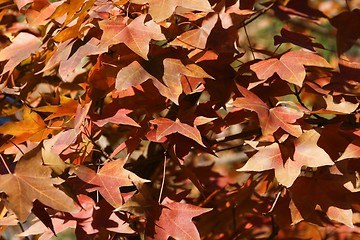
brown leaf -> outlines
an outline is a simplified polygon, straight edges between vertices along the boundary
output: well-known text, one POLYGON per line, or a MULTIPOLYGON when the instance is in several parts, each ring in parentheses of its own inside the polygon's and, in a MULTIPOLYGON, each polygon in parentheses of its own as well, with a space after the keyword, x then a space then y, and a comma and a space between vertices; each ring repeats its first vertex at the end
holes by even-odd
POLYGON ((175 122, 169 119, 165 118, 158 118, 153 120, 149 121, 156 126, 157 124, 156 137, 159 141, 162 137, 167 136, 174 133, 178 133, 195 141, 199 144, 203 146, 205 146, 202 141, 202 138, 200 133, 198 129, 187 124, 183 123, 180 122, 177 118, 175 122))
POLYGON ((281 31, 281 36, 276 35, 275 37, 274 35, 274 45, 276 45, 284 43, 292 43, 298 46, 311 50, 311 51, 315 51, 314 47, 324 49, 323 45, 319 43, 314 43, 313 40, 314 38, 310 36, 305 35, 301 33, 289 31, 287 28, 282 28, 281 31))
POLYGON ((322 211, 326 213, 330 219, 340 222, 350 227, 354 227, 352 219, 353 215, 351 204, 350 202, 352 193, 344 187, 344 177, 337 175, 331 175, 321 178, 311 177, 313 178, 305 177, 300 177, 289 190, 290 190, 294 204, 293 208, 297 210, 305 220, 309 219, 315 212, 316 205, 320 206, 322 211))
POLYGON ((51 177, 51 168, 43 165, 42 162, 41 151, 37 148, 22 157, 16 165, 14 173, 2 175, 0 175, 0 191, 6 193, 7 197, 5 201, 6 206, 16 214, 20 222, 24 222, 26 220, 32 209, 34 200, 38 200, 45 205, 60 211, 71 212, 78 211, 79 209, 75 204, 73 200, 62 191, 55 187, 54 184, 58 184, 59 180, 51 177))
POLYGON ((336 38, 337 42, 337 50, 339 55, 349 50, 356 42, 356 41, 360 36, 360 9, 355 9, 352 11, 343 11, 338 15, 330 19, 330 23, 337 28, 336 38))

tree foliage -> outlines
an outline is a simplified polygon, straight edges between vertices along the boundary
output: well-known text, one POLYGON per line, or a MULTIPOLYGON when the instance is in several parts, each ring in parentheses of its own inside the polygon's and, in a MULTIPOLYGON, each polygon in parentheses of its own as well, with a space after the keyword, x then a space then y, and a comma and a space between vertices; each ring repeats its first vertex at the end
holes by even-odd
POLYGON ((359 103, 360 87, 359 55, 360 17, 358 1, 235 0, 61 0, 0 0, 0 195, 0 232, 4 238, 27 237, 34 235, 39 239, 47 239, 63 233, 74 234, 79 239, 275 239, 348 239, 360 233, 359 199, 360 121, 359 103))

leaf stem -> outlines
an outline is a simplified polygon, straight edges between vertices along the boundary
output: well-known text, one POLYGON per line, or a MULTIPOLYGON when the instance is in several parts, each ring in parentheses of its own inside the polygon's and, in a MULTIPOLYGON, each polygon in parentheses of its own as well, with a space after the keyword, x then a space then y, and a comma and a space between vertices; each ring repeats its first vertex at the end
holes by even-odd
MULTIPOLYGON (((19 222, 18 223, 18 224, 22 232, 25 232, 23 225, 19 222)), ((29 240, 31 239, 27 236, 23 237, 27 240, 29 240)))
POLYGON ((166 152, 165 150, 164 155, 163 171, 163 175, 160 191, 159 196, 158 203, 161 204, 161 200, 164 186, 165 182, 166 168, 167 157, 166 159, 166 152))
POLYGON ((15 143, 9 139, 8 141, 14 145, 23 155, 25 154, 19 146, 15 143))
POLYGON ((13 174, 12 173, 9 168, 5 160, 1 154, 0 155, 1 159, 6 169, 9 174, 13 174))

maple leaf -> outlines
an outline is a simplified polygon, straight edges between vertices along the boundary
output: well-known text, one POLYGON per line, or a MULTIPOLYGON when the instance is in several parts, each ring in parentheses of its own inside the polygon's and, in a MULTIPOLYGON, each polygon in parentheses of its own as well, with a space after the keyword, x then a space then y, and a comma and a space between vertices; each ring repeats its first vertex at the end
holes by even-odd
POLYGON ((158 81, 153 81, 154 85, 159 89, 160 94, 168 98, 176 104, 179 104, 178 100, 179 96, 183 91, 181 83, 181 76, 184 75, 189 77, 200 78, 208 78, 212 79, 212 77, 208 74, 199 66, 195 64, 191 63, 184 65, 180 59, 171 58, 167 58, 163 60, 164 69, 164 73, 162 79, 165 85, 165 86, 158 81))
POLYGON ((16 0, 13 2, 15 2, 19 10, 25 6, 26 5, 33 2, 33 0, 16 0))
POLYGON ((330 23, 337 28, 336 38, 337 48, 338 54, 340 55, 348 50, 353 46, 356 41, 360 36, 360 12, 358 8, 354 8, 355 9, 351 11, 344 11, 334 17, 330 19, 330 23))
POLYGON ((202 138, 200 133, 198 129, 187 124, 183 123, 178 119, 174 121, 171 120, 167 118, 158 118, 150 121, 153 125, 157 125, 156 135, 156 139, 159 140, 164 137, 174 133, 178 133, 195 141, 199 144, 203 146, 205 146, 202 141, 202 138))
POLYGON ((133 86, 135 86, 144 82, 149 79, 154 79, 154 77, 145 70, 138 61, 133 61, 133 62, 121 69, 118 73, 116 77, 116 79, 115 88, 119 91, 121 91, 133 86))
POLYGON ((144 82, 149 79, 152 79, 154 84, 160 93, 162 95, 168 98, 176 104, 179 104, 178 100, 179 96, 183 91, 181 80, 182 76, 192 77, 197 78, 213 78, 202 69, 202 68, 197 65, 193 63, 184 64, 180 59, 172 58, 165 58, 162 63, 164 67, 163 73, 160 73, 159 76, 155 74, 153 75, 150 74, 148 69, 158 69, 159 60, 150 61, 146 63, 142 62, 134 61, 130 64, 119 71, 117 75, 116 82, 116 89, 119 91, 124 90, 132 86, 135 86, 144 82), (144 65, 145 66, 147 70, 144 69, 144 65))
POLYGON ((273 143, 270 145, 263 147, 258 147, 258 152, 250 158, 244 166, 237 171, 262 171, 271 169, 275 169, 275 175, 279 183, 287 187, 291 186, 300 174, 302 166, 313 167, 317 167, 329 165, 333 165, 334 163, 326 152, 316 144, 321 135, 316 131, 312 129, 303 133, 300 137, 294 140, 295 151, 293 156, 291 156, 287 159, 283 159, 283 155, 281 151, 279 143, 273 143))
POLYGON ((26 14, 27 20, 29 24, 35 26, 39 26, 47 24, 50 20, 50 17, 60 5, 62 5, 64 1, 60 1, 49 4, 38 10, 32 9, 30 9, 26 10, 26 14))
POLYGON ((360 103, 354 103, 347 101, 343 98, 341 99, 340 103, 335 103, 332 95, 327 95, 323 97, 326 103, 326 110, 335 112, 335 114, 349 114, 353 112, 358 108, 359 104, 360 103))
POLYGON ((17 162, 14 173, 0 175, 0 192, 4 192, 7 196, 4 200, 7 207, 13 211, 17 216, 20 222, 24 222, 30 214, 34 200, 38 200, 45 205, 60 211, 71 212, 79 211, 79 208, 75 204, 73 200, 62 191, 55 187, 54 185, 59 184, 59 179, 53 178, 51 176, 52 171, 50 167, 44 166, 42 163, 41 151, 37 148, 27 153, 17 162))
POLYGON ((85 195, 78 195, 78 200, 82 208, 78 213, 66 214, 59 214, 52 216, 51 220, 52 220, 55 232, 52 231, 48 228, 40 221, 38 221, 33 224, 24 232, 18 235, 20 237, 25 237, 25 236, 41 234, 39 238, 41 240, 45 240, 50 239, 54 236, 54 232, 58 233, 62 232, 69 228, 74 228, 77 239, 87 238, 96 234, 103 228, 109 229, 109 231, 128 234, 134 233, 130 226, 118 217, 112 211, 109 207, 103 205, 97 206, 94 200, 85 195))
POLYGON ((261 61, 251 65, 250 69, 255 72, 257 76, 260 80, 264 80, 270 78, 274 73, 278 74, 280 78, 290 83, 296 84, 301 87, 305 78, 306 74, 304 65, 309 66, 316 66, 320 67, 331 68, 331 65, 323 58, 316 54, 311 52, 307 52, 299 50, 286 53, 278 59, 273 58, 261 61))
POLYGON ((29 33, 24 32, 20 32, 13 40, 12 44, 5 48, 0 51, 0 61, 10 60, 5 64, 3 71, 0 75, 4 74, 13 69, 20 63, 27 58, 33 53, 39 50, 42 43, 40 39, 29 33))
MULTIPOLYGON (((38 142, 42 140, 48 136, 48 134, 52 133, 53 129, 47 127, 47 126, 41 117, 37 113, 33 111, 28 107, 24 106, 23 113, 22 112, 23 119, 20 121, 10 122, 6 122, 4 125, 0 126, 0 134, 9 135, 15 136, 12 141, 15 143, 20 143, 29 140, 34 142, 38 142)), ((5 144, 0 147, 0 150, 4 150, 11 145, 5 144)), ((53 124, 56 125, 56 123, 53 124)))
POLYGON ((102 116, 101 118, 93 119, 94 123, 97 125, 101 127, 108 123, 112 123, 128 125, 138 127, 140 127, 140 125, 136 123, 133 119, 126 115, 132 112, 132 110, 124 109, 118 109, 114 114, 114 109, 108 108, 107 108, 102 112, 102 116))
POLYGON ((306 177, 300 177, 289 190, 291 193, 293 203, 292 212, 298 212, 299 214, 294 223, 296 223, 304 219, 308 219, 315 211, 316 206, 319 205, 322 211, 326 212, 327 216, 331 219, 342 223, 350 227, 354 227, 352 217, 353 217, 353 213, 350 201, 351 195, 355 195, 344 187, 344 179, 338 175, 325 175, 327 176, 310 178, 306 177))
POLYGON ((218 19, 217 14, 216 16, 215 14, 210 17, 208 17, 202 22, 202 26, 200 28, 187 31, 183 33, 170 43, 170 45, 178 46, 182 46, 188 48, 194 48, 205 49, 207 41, 211 31, 215 25, 218 19))
POLYGON ((130 2, 137 4, 144 4, 148 3, 149 5, 149 14, 151 15, 155 22, 160 22, 170 17, 174 12, 177 7, 183 7, 187 9, 195 10, 199 11, 208 12, 212 11, 211 7, 208 1, 206 0, 174 0, 170 1, 166 0, 130 0, 130 2))
POLYGON ((133 186, 135 182, 147 182, 148 180, 143 179, 139 177, 135 174, 127 170, 123 167, 127 159, 119 159, 105 164, 97 173, 94 171, 82 165, 78 166, 75 170, 76 175, 83 181, 88 184, 95 185, 94 187, 89 187, 87 191, 99 191, 106 201, 110 203, 114 208, 118 207, 123 204, 123 199, 120 192, 119 188, 125 186, 133 186))
POLYGON ((99 50, 98 46, 100 42, 97 38, 91 38, 90 40, 83 45, 79 47, 75 53, 70 57, 68 59, 64 59, 60 62, 59 69, 59 74, 64 82, 71 82, 78 73, 78 68, 83 68, 83 66, 88 62, 82 60, 89 55, 92 55, 101 53, 101 50, 99 50))
POLYGON ((356 139, 348 145, 343 153, 336 161, 340 161, 346 159, 356 158, 360 158, 360 140, 358 139, 356 139))
POLYGON ((147 60, 148 59, 147 55, 149 51, 149 44, 151 39, 156 40, 162 40, 167 38, 161 33, 160 25, 156 24, 153 20, 145 21, 146 15, 142 14, 127 25, 126 24, 127 19, 123 18, 118 18, 114 20, 104 20, 99 23, 101 29, 104 31, 102 36, 99 48, 108 50, 107 49, 110 45, 114 45, 119 43, 123 43, 134 52, 143 58, 147 60))
POLYGON ((286 28, 282 28, 280 34, 281 32, 281 36, 276 35, 275 37, 274 35, 274 45, 276 45, 289 42, 302 47, 308 49, 312 51, 315 51, 314 47, 324 49, 323 45, 319 43, 314 43, 313 40, 315 38, 299 33, 290 31, 286 28))
POLYGON ((242 98, 238 98, 231 104, 234 106, 243 109, 254 111, 257 113, 260 124, 264 136, 274 133, 277 129, 281 128, 285 131, 298 138, 302 133, 301 127, 298 125, 293 125, 297 120, 303 116, 303 112, 298 109, 293 108, 280 105, 270 109, 268 107, 259 97, 250 91, 245 88, 238 86, 239 91, 241 92, 244 97, 242 98))
MULTIPOLYGON (((208 208, 203 208, 193 205, 176 202, 170 202, 161 205, 161 213, 158 220, 155 221, 155 232, 154 236, 149 236, 149 239, 166 240, 170 237, 176 239, 193 240, 200 239, 200 237, 196 227, 192 221, 192 218, 213 210, 208 208)), ((163 200, 166 201, 166 199, 163 200)))

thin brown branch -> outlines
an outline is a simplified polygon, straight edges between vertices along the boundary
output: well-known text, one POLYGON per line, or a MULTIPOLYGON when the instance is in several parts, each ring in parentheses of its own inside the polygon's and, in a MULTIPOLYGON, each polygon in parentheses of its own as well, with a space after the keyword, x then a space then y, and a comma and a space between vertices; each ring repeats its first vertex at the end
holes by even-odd
POLYGON ((255 129, 254 129, 247 131, 232 135, 228 136, 223 139, 219 140, 211 140, 210 142, 212 145, 217 144, 219 144, 227 142, 238 139, 242 139, 248 137, 256 135, 260 135, 262 132, 261 133, 261 128, 257 128, 255 129))

